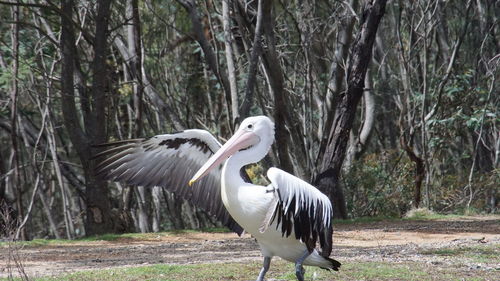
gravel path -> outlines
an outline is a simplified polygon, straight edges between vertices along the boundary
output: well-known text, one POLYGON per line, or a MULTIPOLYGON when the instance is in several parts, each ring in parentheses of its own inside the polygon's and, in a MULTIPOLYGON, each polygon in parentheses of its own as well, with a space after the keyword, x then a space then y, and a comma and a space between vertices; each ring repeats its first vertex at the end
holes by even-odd
MULTIPOLYGON (((183 264, 260 261, 262 258, 255 240, 248 235, 240 238, 231 233, 161 233, 151 235, 143 239, 124 238, 113 241, 75 242, 35 247, 19 248, 16 252, 23 264, 28 276, 57 275, 62 273, 103 268, 127 267, 156 264, 183 264)), ((475 247, 479 245, 496 245, 495 249, 500 257, 500 216, 484 216, 430 221, 384 221, 372 223, 335 224, 333 257, 341 262, 366 261, 403 262, 416 262, 444 266, 457 266, 465 270, 488 270, 500 279, 500 266, 497 258, 485 263, 432 254, 434 250, 461 247, 475 247)), ((0 277, 7 277, 7 270, 9 251, 7 247, 0 247, 0 277)))

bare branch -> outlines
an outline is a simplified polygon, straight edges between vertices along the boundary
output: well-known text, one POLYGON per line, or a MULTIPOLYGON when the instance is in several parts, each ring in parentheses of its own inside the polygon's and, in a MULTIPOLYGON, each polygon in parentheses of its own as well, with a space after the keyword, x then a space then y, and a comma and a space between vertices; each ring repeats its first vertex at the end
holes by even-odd
POLYGON ((232 50, 232 36, 230 18, 229 0, 223 0, 222 3, 223 28, 224 30, 224 40, 226 60, 229 75, 229 82, 231 97, 232 125, 234 129, 238 122, 239 124, 239 117, 240 119, 239 110, 238 93, 236 72, 234 64, 234 58, 232 50))

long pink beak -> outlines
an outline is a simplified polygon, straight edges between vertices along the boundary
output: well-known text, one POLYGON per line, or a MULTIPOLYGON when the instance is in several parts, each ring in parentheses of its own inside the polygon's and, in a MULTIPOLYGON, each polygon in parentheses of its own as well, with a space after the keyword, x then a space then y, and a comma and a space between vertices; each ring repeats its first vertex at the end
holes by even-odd
POLYGON ((243 130, 239 130, 201 167, 189 182, 190 186, 195 182, 207 174, 213 169, 239 150, 247 148, 258 143, 261 139, 255 133, 248 131, 243 130))

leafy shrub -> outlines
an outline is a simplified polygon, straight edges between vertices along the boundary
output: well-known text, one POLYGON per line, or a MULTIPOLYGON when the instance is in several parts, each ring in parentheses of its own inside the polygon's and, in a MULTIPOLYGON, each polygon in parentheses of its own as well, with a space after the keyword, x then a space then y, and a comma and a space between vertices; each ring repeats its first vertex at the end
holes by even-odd
POLYGON ((343 178, 347 203, 349 212, 352 217, 369 216, 400 216, 406 212, 411 206, 413 187, 413 164, 399 152, 395 150, 389 150, 376 154, 369 154, 359 160, 354 162, 352 166, 343 178))
MULTIPOLYGON (((344 173, 343 180, 348 211, 351 217, 372 216, 390 216, 403 217, 412 208, 414 193, 414 165, 403 152, 395 150, 388 150, 378 153, 368 154, 364 157, 354 162, 350 169, 344 173)), ((434 167, 435 171, 428 186, 422 185, 422 205, 435 212, 465 214, 491 212, 498 212, 499 193, 498 188, 500 180, 500 169, 489 172, 474 172, 470 187, 467 173, 457 173, 456 170, 446 169, 439 170, 439 167, 434 167), (429 202, 426 202, 426 188, 429 189, 429 202), (470 199, 472 191, 472 201, 470 199)), ((418 209, 409 214, 417 215, 423 211, 418 209)))

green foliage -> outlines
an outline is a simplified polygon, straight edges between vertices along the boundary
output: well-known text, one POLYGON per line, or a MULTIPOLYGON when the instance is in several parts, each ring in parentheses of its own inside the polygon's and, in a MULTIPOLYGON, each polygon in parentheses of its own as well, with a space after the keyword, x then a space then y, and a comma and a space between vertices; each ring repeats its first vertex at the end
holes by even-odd
POLYGON ((346 198, 349 212, 352 217, 373 216, 393 216, 400 217, 410 208, 412 199, 413 183, 413 165, 402 153, 394 150, 390 150, 377 154, 371 154, 367 155, 362 159, 354 162, 349 172, 343 178, 345 186, 346 198))
POLYGON ((467 207, 468 197, 471 194, 467 194, 471 188, 474 193, 474 198, 486 198, 487 194, 498 192, 498 182, 500 182, 500 172, 498 168, 489 172, 483 173, 474 173, 471 181, 472 185, 469 189, 468 184, 469 184, 467 175, 445 174, 440 177, 434 182, 432 187, 433 191, 433 206, 435 210, 448 212, 451 211, 458 214, 474 214, 481 213, 489 209, 488 202, 485 200, 473 200, 471 205, 467 207))
MULTIPOLYGON (((500 119, 496 92, 489 96, 490 83, 496 74, 485 66, 495 67, 496 42, 487 29, 496 12, 494 5, 484 5, 483 9, 472 8, 470 14, 464 17, 466 1, 438 1, 434 9, 427 9, 424 1, 402 1, 389 4, 378 34, 372 62, 372 86, 376 101, 375 137, 370 140, 364 157, 354 162, 351 170, 343 178, 350 216, 401 217, 411 208, 414 189, 414 165, 400 149, 397 139, 399 133, 413 131, 412 144, 425 160, 429 179, 429 207, 439 212, 482 212, 496 210, 483 199, 489 194, 498 199, 499 164, 482 160, 494 159, 500 119), (457 58, 443 85, 452 49, 458 45, 457 58), (476 145, 480 127, 483 132, 481 143, 486 155, 477 156, 476 145), (426 124, 421 120, 437 102, 439 108, 426 124), (461 46, 456 40, 462 36, 465 19, 471 20, 461 46), (470 187, 468 176, 475 157, 477 162, 470 187), (467 204, 470 191, 474 194, 472 204, 467 204)), ((126 1, 119 1, 112 4, 106 55, 108 88, 105 92, 105 122, 108 140, 168 133, 181 128, 206 128, 222 138, 231 134, 229 97, 205 60, 204 53, 195 37, 191 19, 186 9, 175 1, 139 1, 142 68, 156 96, 144 95, 143 114, 138 115, 135 107, 131 60, 121 54, 116 40, 121 40, 128 47, 130 20, 126 14, 126 1), (141 136, 134 136, 136 116, 142 116, 141 136)), ((22 169, 22 205, 27 208, 36 178, 42 184, 42 191, 54 210, 63 210, 62 193, 53 191, 58 187, 54 165, 62 165, 63 182, 69 189, 67 205, 71 217, 66 221, 63 212, 51 212, 56 225, 63 226, 69 221, 75 222, 75 235, 84 232, 85 207, 82 203, 85 175, 74 145, 68 137, 73 129, 63 125, 61 85, 63 60, 59 41, 61 33, 61 14, 50 9, 24 6, 20 9, 18 94, 19 153, 22 169), (58 163, 53 162, 48 139, 55 141, 58 163)), ((327 136, 326 112, 334 112, 325 105, 337 103, 346 87, 344 76, 335 93, 327 91, 343 68, 348 70, 351 57, 339 58, 342 48, 348 47, 347 53, 352 55, 352 46, 339 37, 353 12, 361 19, 361 5, 348 9, 340 1, 313 1, 305 6, 295 1, 279 1, 273 7, 275 42, 261 41, 264 52, 274 45, 284 74, 285 106, 290 118, 286 125, 290 132, 290 153, 296 157, 297 171, 320 169, 306 163, 321 163, 319 135, 327 136)), ((96 1, 76 1, 74 9, 75 31, 75 116, 92 144, 93 129, 86 127, 93 121, 90 113, 98 106, 92 99, 93 65, 96 54, 93 39, 96 28, 96 1)), ((0 18, 6 22, 0 25, 0 118, 1 168, 11 170, 9 125, 10 115, 10 95, 13 80, 12 5, 0 4, 0 18)), ((231 12, 238 98, 242 101, 247 83, 256 19, 251 5, 240 12, 249 14, 240 18, 236 10, 231 12)), ((223 30, 221 24, 221 2, 196 1, 203 32, 216 57, 218 70, 227 72, 223 30)), ((276 105, 269 72, 265 67, 267 58, 259 62, 252 113, 273 115, 276 105)), ((42 237, 54 234, 48 230, 46 214, 37 198, 27 227, 33 236, 42 237)), ((267 185, 262 165, 253 165, 247 170, 254 183, 267 185)), ((124 188, 111 194, 108 199, 116 209, 123 209, 124 188)), ((172 226, 166 218, 172 214, 162 204, 162 229, 172 226)), ((134 192, 129 215, 138 211, 139 196, 134 192)), ((359 31, 359 25, 354 16, 353 39, 359 31)), ((356 118, 356 128, 362 121, 363 111, 358 107, 360 113, 356 118)), ((15 199, 16 194, 8 187, 7 195, 15 199)), ((94 239, 121 239, 111 235, 94 239)))
MULTIPOLYGON (((35 64, 34 57, 24 55, 25 51, 20 47, 20 52, 19 57, 20 55, 18 70, 18 81, 23 81, 27 79, 32 71, 32 66, 35 64)), ((13 73, 10 71, 0 71, 0 88, 8 88, 11 83, 12 83, 13 79, 13 73)), ((0 46, 0 52, 4 52, 8 49, 4 46, 0 46)), ((12 61, 7 61, 8 63, 12 63, 12 61)))
MULTIPOLYGON (((402 217, 411 209, 414 192, 414 165, 402 151, 384 151, 380 153, 369 154, 359 160, 354 162, 348 174, 344 175, 345 191, 348 209, 351 217, 375 216, 390 217, 402 217)), ((429 183, 430 197, 429 207, 433 210, 439 212, 465 214, 473 210, 478 214, 490 209, 486 200, 473 200, 472 205, 467 208, 469 191, 467 187, 469 182, 467 174, 457 174, 451 169, 443 169, 433 182, 429 183)), ((496 194, 500 180, 500 172, 497 168, 488 172, 474 173, 471 187, 474 193, 474 198, 485 198, 490 193, 496 194)), ((418 210, 413 215, 417 217, 433 216, 432 212, 427 215, 418 210)), ((462 158, 471 161, 466 151, 462 152, 462 158)), ((422 199, 425 194, 425 183, 422 183, 422 199)))
POLYGON ((439 136, 440 131, 447 131, 451 129, 456 129, 461 130, 464 128, 478 130, 484 117, 484 122, 492 124, 499 121, 498 110, 493 103, 487 103, 488 93, 488 89, 483 85, 477 83, 475 70, 471 69, 466 69, 461 73, 452 75, 444 90, 444 98, 442 102, 444 103, 444 108, 440 115, 436 115, 436 119, 432 119, 428 121, 428 126, 434 130, 432 132, 439 136))
POLYGON ((269 183, 265 175, 265 171, 262 165, 260 164, 253 164, 246 167, 246 171, 250 178, 254 184, 263 185, 268 185, 269 183))

